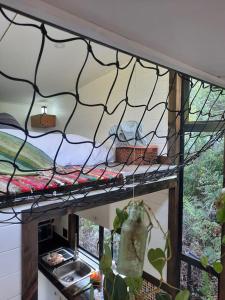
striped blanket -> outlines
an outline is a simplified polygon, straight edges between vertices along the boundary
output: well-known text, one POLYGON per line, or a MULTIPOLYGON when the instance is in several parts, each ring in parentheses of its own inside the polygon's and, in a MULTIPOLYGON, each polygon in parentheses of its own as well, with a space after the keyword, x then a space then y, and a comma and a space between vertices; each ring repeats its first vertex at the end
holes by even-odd
MULTIPOLYGON (((115 172, 109 171, 103 172, 105 171, 101 169, 97 169, 91 170, 91 168, 85 168, 82 172, 86 174, 81 174, 81 166, 75 166, 68 168, 63 168, 59 171, 63 174, 57 174, 53 175, 52 171, 47 171, 39 172, 39 175, 33 176, 14 176, 11 181, 8 188, 8 193, 16 195, 23 193, 32 193, 38 191, 53 189, 57 190, 57 188, 70 186, 76 189, 78 185, 97 182, 102 183, 106 183, 112 180, 121 180, 121 174, 115 172)), ((10 179, 9 175, 0 175, 0 195, 3 195, 7 193, 7 185, 10 179)))
POLYGON ((14 170, 14 165, 16 165, 16 170, 15 175, 29 175, 36 174, 36 170, 45 170, 53 168, 53 160, 46 154, 38 148, 34 146, 27 142, 24 145, 24 140, 4 132, 0 132, 0 174, 12 174, 14 170), (17 156, 17 154, 20 149, 21 150, 17 156), (21 148, 22 144, 24 146, 21 148))

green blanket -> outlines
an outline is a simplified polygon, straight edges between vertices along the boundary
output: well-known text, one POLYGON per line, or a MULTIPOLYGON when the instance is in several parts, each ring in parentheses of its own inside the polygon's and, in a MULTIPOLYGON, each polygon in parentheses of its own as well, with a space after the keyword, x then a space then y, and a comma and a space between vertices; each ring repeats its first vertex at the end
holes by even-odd
MULTIPOLYGON (((20 170, 16 169, 15 175, 32 175, 36 174, 38 170, 44 169, 48 169, 53 167, 53 160, 46 154, 42 151, 36 147, 27 142, 26 142, 17 158, 16 159, 15 163, 20 170)), ((13 165, 10 163, 13 163, 17 153, 24 141, 19 138, 4 132, 0 132, 0 174, 12 174, 14 169, 13 165)))

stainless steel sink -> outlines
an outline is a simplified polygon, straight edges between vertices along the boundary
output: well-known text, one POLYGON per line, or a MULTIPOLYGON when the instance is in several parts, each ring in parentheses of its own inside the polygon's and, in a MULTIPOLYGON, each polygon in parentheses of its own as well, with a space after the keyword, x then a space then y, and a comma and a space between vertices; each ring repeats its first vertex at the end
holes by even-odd
POLYGON ((93 270, 92 269, 89 265, 82 260, 81 259, 77 259, 77 260, 67 263, 59 267, 54 269, 53 274, 62 285, 66 287, 75 283, 89 276, 93 270))

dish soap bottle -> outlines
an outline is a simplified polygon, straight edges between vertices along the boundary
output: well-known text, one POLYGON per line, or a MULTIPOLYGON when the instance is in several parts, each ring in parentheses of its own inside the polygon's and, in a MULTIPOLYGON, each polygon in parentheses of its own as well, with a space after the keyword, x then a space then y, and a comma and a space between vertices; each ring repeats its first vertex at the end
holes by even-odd
POLYGON ((144 222, 144 211, 143 202, 131 202, 128 207, 128 218, 123 224, 121 230, 121 237, 119 249, 118 266, 117 271, 121 274, 125 276, 134 277, 138 277, 142 276, 147 237, 148 233, 147 227, 144 222))

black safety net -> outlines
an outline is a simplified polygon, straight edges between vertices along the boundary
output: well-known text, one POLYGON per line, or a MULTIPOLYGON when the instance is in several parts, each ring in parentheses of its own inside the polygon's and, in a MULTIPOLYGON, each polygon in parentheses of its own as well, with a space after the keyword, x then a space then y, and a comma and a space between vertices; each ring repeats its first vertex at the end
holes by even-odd
POLYGON ((52 27, 46 23, 34 20, 5 9, 1 8, 0 21, 4 24, 0 44, 0 195, 1 216, 0 222, 16 223, 21 221, 19 205, 23 205, 32 214, 37 208, 50 200, 59 204, 54 209, 70 205, 71 200, 81 199, 85 202, 93 193, 98 194, 107 199, 108 193, 133 188, 143 185, 175 176, 184 165, 194 163, 199 156, 213 146, 224 136, 224 114, 225 94, 224 89, 191 77, 119 50, 102 45, 88 38, 52 27), (35 114, 40 123, 50 117, 45 111, 37 114, 35 108, 43 102, 45 107, 51 103, 57 119, 55 127, 31 128, 30 121, 35 114), (29 91, 26 95, 26 100, 23 105, 19 102, 20 92, 25 88, 29 91), (13 115, 16 120, 8 119, 8 115, 13 115), (57 55, 52 55, 50 49, 56 51, 57 55), (26 73, 28 66, 32 72, 26 73), (66 81, 65 88, 60 84, 66 81), (31 57, 27 51, 33 51, 31 57), (73 72, 67 71, 71 67, 73 72))

